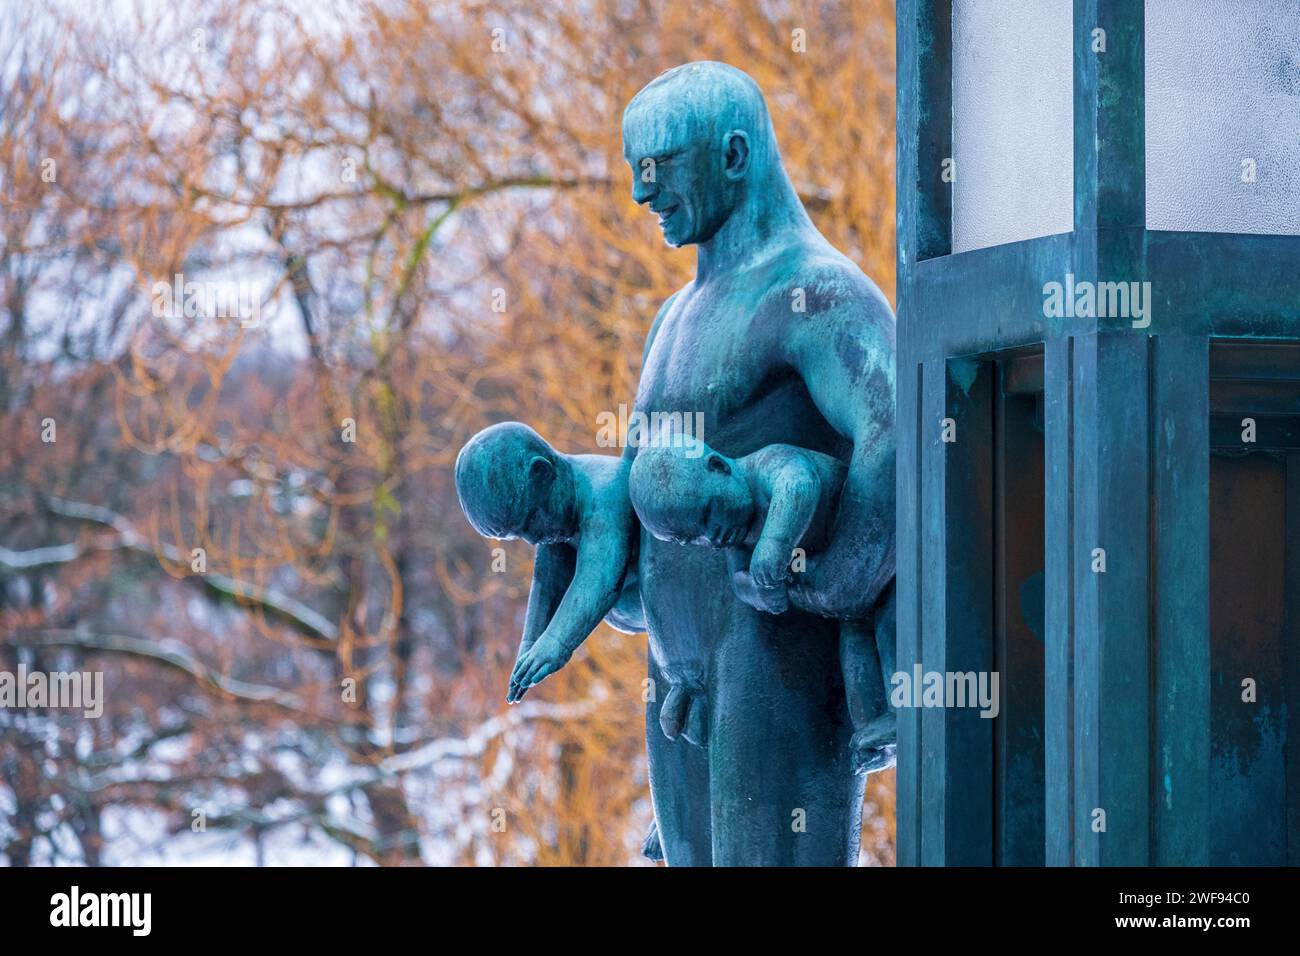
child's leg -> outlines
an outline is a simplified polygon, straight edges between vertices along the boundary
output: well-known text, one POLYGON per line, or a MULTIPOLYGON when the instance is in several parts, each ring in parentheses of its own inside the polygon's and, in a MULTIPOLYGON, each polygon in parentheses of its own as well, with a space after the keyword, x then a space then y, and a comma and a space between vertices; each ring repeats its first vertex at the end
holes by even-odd
POLYGON ((868 773, 892 766, 894 757, 894 720, 889 708, 872 622, 868 620, 842 620, 840 624, 840 656, 848 707, 854 730, 850 743, 851 762, 855 773, 868 773))
MULTIPOLYGON (((878 600, 873 617, 874 634, 885 690, 885 697, 887 706, 896 669, 897 642, 896 637, 896 583, 892 579, 878 600)), ((890 713, 895 710, 890 704, 890 713)))
POLYGON ((871 620, 840 620, 839 653, 849 714, 855 733, 862 730, 887 707, 881 676, 881 667, 871 620))
POLYGON ((642 855, 649 860, 657 862, 664 862, 664 856, 656 821, 652 819, 651 825, 641 847, 642 855))
POLYGON ((894 586, 892 581, 883 595, 871 620, 841 621, 840 651, 847 699, 854 732, 851 744, 854 771, 867 773, 892 767, 896 758, 896 716, 889 702, 889 690, 895 669, 896 645, 894 586))
POLYGON ((874 640, 881 667, 881 675, 884 700, 884 707, 868 728, 866 736, 870 742, 871 750, 864 762, 866 772, 887 769, 896 763, 897 720, 896 711, 890 700, 893 678, 896 671, 896 619, 895 584, 891 581, 877 603, 873 619, 874 640))

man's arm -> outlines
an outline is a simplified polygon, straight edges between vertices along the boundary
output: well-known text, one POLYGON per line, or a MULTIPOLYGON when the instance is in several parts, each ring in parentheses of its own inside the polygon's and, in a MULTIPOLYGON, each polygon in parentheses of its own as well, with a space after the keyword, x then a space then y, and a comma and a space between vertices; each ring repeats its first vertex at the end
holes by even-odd
MULTIPOLYGON (((641 372, 643 376, 652 347, 663 321, 670 311, 672 304, 680 294, 681 290, 667 297, 652 321, 643 350, 641 372)), ((622 457, 625 470, 629 470, 638 450, 631 442, 625 442, 622 457)))
POLYGON ((637 563, 637 536, 634 529, 632 536, 632 548, 619 596, 614 606, 604 619, 612 628, 626 634, 644 633, 647 629, 643 604, 640 591, 637 563))
POLYGON ((809 317, 793 332, 790 358, 824 418, 854 445, 835 523, 824 551, 810 561, 791 587, 792 596, 800 606, 832 618, 862 617, 869 613, 895 571, 895 353, 892 317, 882 296, 855 294, 850 301, 834 304, 818 315, 809 317))

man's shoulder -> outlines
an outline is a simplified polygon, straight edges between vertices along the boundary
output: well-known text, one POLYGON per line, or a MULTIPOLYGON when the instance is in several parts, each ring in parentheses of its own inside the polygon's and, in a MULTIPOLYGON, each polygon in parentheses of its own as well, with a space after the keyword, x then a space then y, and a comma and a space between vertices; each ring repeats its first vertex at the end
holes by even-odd
POLYGON ((647 353, 658 331, 672 311, 674 304, 688 296, 690 290, 695 283, 691 281, 669 295, 662 304, 653 319, 647 332, 645 347, 647 353))
POLYGON ((792 254, 779 284, 774 282, 765 297, 765 326, 774 344, 786 361, 805 371, 832 363, 863 365, 892 361, 896 340, 896 320, 892 309, 880 289, 855 263, 822 241, 792 254))
POLYGON ((851 260, 823 241, 810 241, 794 245, 784 253, 769 282, 767 293, 767 302, 780 305, 798 315, 814 316, 836 313, 842 313, 877 322, 893 320, 893 312, 879 287, 851 260))
POLYGON ((694 280, 690 280, 665 298, 656 315, 655 320, 656 324, 671 312, 674 304, 687 298, 695 284, 694 280))

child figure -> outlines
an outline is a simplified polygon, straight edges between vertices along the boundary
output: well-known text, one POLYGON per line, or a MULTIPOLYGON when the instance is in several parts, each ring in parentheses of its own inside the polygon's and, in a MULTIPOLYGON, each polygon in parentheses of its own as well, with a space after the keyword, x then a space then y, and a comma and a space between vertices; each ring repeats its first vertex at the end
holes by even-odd
MULTIPOLYGON (((824 548, 836 514, 847 467, 831 456, 785 444, 772 444, 742 458, 730 459, 697 439, 664 441, 640 451, 631 470, 629 492, 635 512, 648 531, 661 540, 726 548, 733 589, 741 600, 761 611, 778 614, 788 611, 797 560, 824 548)), ((887 699, 882 662, 893 663, 892 647, 877 647, 877 629, 870 620, 841 620, 839 652, 849 713, 854 729, 850 748, 855 772, 867 773, 894 765, 895 719, 887 699)), ((893 629, 886 629, 881 641, 886 644, 893 629)), ((793 603, 799 606, 796 590, 793 603)))
POLYGON ((507 701, 520 701, 529 688, 561 668, 603 618, 619 630, 632 634, 645 629, 633 557, 636 523, 621 480, 622 460, 615 456, 559 454, 529 426, 508 421, 479 431, 461 450, 454 465, 458 501, 471 524, 483 536, 498 539, 521 538, 536 547, 534 573, 517 660, 510 678, 507 701))

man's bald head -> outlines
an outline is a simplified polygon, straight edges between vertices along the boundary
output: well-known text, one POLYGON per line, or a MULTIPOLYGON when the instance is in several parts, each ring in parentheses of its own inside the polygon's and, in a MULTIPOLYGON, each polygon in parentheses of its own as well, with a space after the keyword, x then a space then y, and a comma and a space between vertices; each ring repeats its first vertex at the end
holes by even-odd
POLYGON ((626 107, 623 120, 624 155, 633 173, 633 199, 658 214, 666 242, 675 246, 708 242, 746 198, 765 192, 767 202, 785 200, 787 190, 773 186, 773 174, 784 180, 768 108, 755 81, 742 71, 722 63, 703 61, 677 67, 659 76, 639 92, 626 107))
POLYGON ((747 134, 753 151, 768 147, 773 139, 770 116, 763 94, 755 81, 745 72, 722 62, 700 61, 678 66, 659 75, 633 97, 624 112, 623 131, 625 144, 636 144, 642 156, 657 156, 690 142, 718 140, 727 131, 740 130, 747 134))

